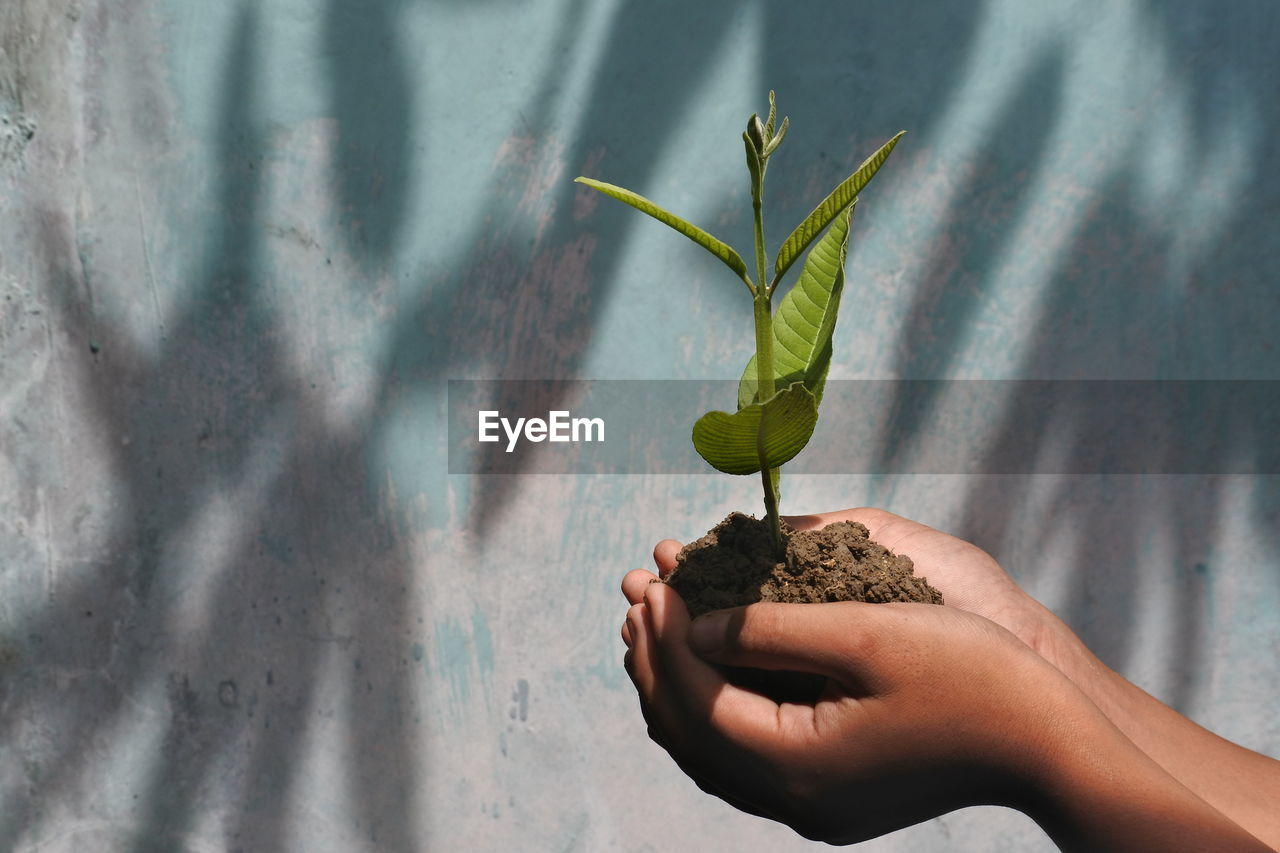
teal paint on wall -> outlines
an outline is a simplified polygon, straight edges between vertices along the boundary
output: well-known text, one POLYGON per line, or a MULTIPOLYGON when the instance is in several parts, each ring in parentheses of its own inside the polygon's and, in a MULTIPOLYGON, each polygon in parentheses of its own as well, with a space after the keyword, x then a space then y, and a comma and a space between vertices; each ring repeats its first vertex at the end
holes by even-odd
POLYGON ((433 644, 435 667, 435 682, 448 686, 449 707, 455 714, 462 713, 469 703, 476 664, 472 644, 473 638, 457 621, 445 616, 435 627, 433 644))
MULTIPOLYGON (((618 577, 664 535, 694 537, 731 508, 759 509, 754 483, 732 478, 474 478, 446 473, 443 408, 447 378, 735 377, 747 358, 749 321, 740 287, 684 240, 569 183, 580 172, 637 188, 743 246, 750 239, 738 128, 772 86, 794 129, 770 172, 769 232, 775 240, 885 137, 910 132, 859 208, 835 377, 1280 378, 1280 252, 1271 234, 1277 197, 1276 12, 1269 3, 902 3, 452 2, 83 2, 5 6, 0 103, 36 128, 0 173, 0 637, 0 847, 16 849, 104 832, 102 848, 405 849, 671 849, 633 803, 687 822, 689 849, 801 849, 804 844, 698 796, 648 741, 620 665, 618 577), (227 682, 238 685, 234 712, 218 701, 227 682)), ((976 539, 1143 685, 1260 748, 1276 749, 1272 658, 1280 600, 1276 477, 1100 478, 795 477, 784 481, 784 508, 803 511, 874 502, 976 539)), ((868 850, 1045 848, 1043 836, 1018 818, 979 811, 869 843, 868 850)), ((992 435, 1020 417, 1017 399, 989 416, 992 435)), ((1088 459, 1069 432, 1042 452, 1088 459)))

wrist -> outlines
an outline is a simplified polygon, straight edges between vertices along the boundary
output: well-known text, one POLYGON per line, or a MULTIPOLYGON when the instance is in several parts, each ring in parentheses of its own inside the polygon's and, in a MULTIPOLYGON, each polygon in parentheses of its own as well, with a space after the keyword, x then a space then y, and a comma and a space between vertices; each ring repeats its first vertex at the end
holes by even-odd
POLYGON ((1027 641, 1037 653, 1059 671, 1117 731, 1120 736, 1164 766, 1161 756, 1152 753, 1153 727, 1158 728, 1166 722, 1166 715, 1175 713, 1134 686, 1100 660, 1059 617, 1038 603, 1031 601, 1038 612, 1028 616, 1028 624, 1033 625, 1027 641))
POLYGON ((1050 610, 1028 596, 1020 617, 1024 628, 1018 634, 1036 653, 1060 672, 1109 718, 1110 694, 1113 690, 1115 673, 1103 664, 1065 622, 1050 610))

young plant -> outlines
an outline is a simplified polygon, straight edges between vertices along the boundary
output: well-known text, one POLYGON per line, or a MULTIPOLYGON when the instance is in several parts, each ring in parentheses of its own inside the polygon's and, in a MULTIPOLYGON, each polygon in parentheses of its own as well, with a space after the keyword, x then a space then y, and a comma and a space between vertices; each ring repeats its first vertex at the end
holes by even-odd
POLYGON ((778 557, 784 553, 778 509, 780 468, 802 450, 813 433, 832 354, 832 337, 843 287, 849 230, 858 194, 878 171, 905 131, 899 132, 834 189, 786 238, 774 259, 772 274, 768 275, 762 210, 764 181, 768 163, 789 130, 787 117, 775 128, 776 98, 771 90, 767 120, 752 115, 743 136, 750 179, 754 220, 755 278, 737 251, 703 230, 627 189, 584 177, 574 179, 631 206, 685 235, 721 260, 743 282, 753 297, 756 350, 740 379, 736 413, 714 411, 704 414, 693 426, 692 439, 697 452, 718 471, 738 475, 761 473, 767 521, 778 557), (785 274, 811 243, 796 284, 781 300, 775 315, 772 298, 785 274))

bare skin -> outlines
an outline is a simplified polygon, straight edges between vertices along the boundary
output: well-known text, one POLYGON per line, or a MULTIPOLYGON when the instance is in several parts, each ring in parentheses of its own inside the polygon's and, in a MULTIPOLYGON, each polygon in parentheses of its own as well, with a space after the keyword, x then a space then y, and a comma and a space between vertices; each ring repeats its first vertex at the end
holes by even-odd
MULTIPOLYGON (((978 802, 1010 805, 1031 815, 1066 850, 1268 850, 1280 843, 1280 763, 1221 739, 1168 708, 1102 665, 1060 620, 1024 593, 987 553, 968 543, 881 510, 861 509, 789 520, 800 529, 840 520, 859 521, 889 550, 907 554, 946 598, 948 605, 756 605, 707 615, 691 623, 678 596, 641 569, 626 575, 622 589, 632 605, 623 628, 627 669, 637 687, 651 734, 704 789, 749 812, 784 822, 805 836, 841 844, 870 838, 978 802), (812 704, 776 703, 730 683, 716 664, 814 672, 828 679, 822 697, 812 704)), ((680 544, 667 539, 654 551, 662 575, 672 570, 680 544)))

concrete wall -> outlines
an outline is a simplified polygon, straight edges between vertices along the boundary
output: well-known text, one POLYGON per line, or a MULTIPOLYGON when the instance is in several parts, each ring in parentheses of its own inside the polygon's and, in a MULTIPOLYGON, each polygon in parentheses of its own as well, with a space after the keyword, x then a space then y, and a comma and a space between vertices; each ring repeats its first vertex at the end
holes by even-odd
MULTIPOLYGON (((770 173, 775 234, 895 130, 911 131, 859 211, 846 313, 874 320, 874 331, 839 330, 833 375, 848 378, 1279 378, 1277 8, 1272 2, 952 0, 948 3, 513 0, 11 0, 0 8, 0 849, 23 850, 801 850, 807 842, 702 795, 648 740, 621 663, 619 578, 662 536, 694 537, 732 508, 756 508, 756 482, 719 476, 473 477, 446 473, 443 406, 447 378, 735 378, 749 353, 749 313, 739 286, 692 245, 568 182, 582 172, 635 188, 744 245, 750 241, 739 127, 773 87, 793 130, 770 173)), ((1279 481, 1273 476, 799 476, 788 481, 787 507, 799 511, 875 503, 980 542, 1130 678, 1226 736, 1275 755, 1280 749, 1279 481)), ((1035 825, 1011 811, 974 808, 864 845, 874 851, 1051 849, 1035 825)), ((1041 449, 1076 459, 1069 432, 1041 449)), ((1014 402, 992 415, 991 429, 1020 416, 1014 402)))

